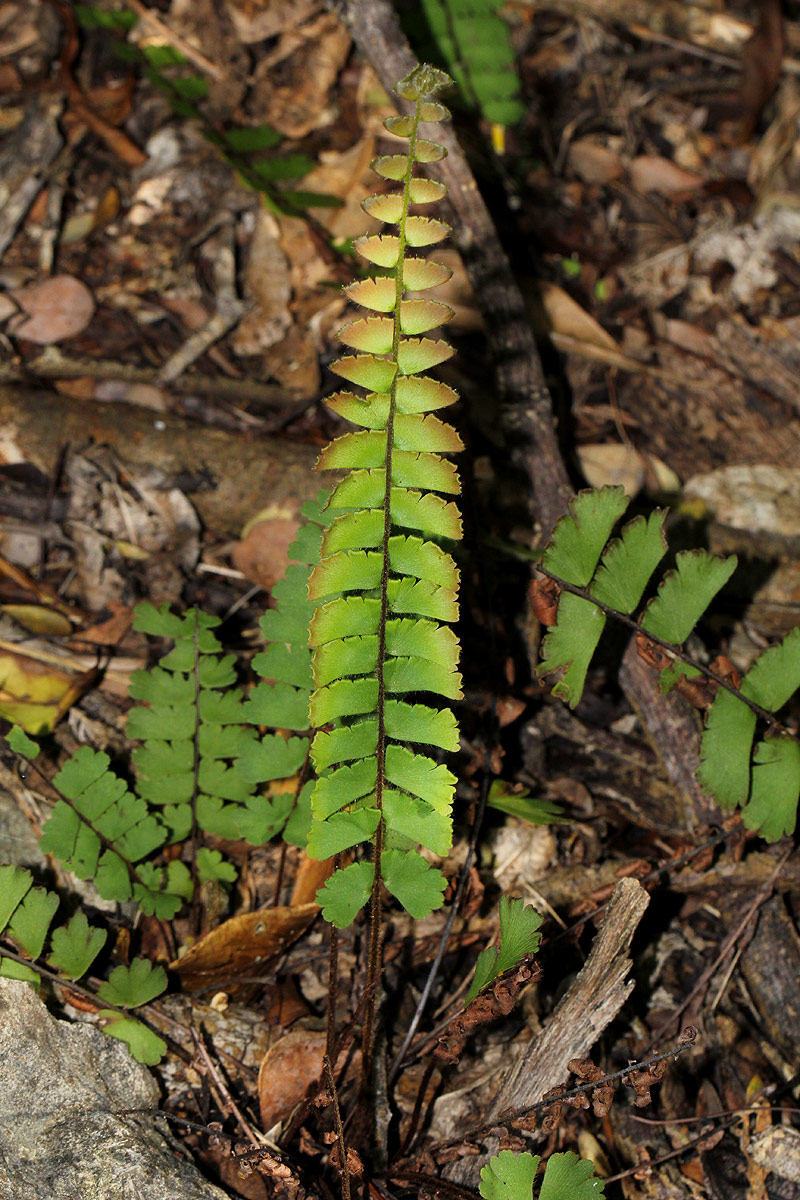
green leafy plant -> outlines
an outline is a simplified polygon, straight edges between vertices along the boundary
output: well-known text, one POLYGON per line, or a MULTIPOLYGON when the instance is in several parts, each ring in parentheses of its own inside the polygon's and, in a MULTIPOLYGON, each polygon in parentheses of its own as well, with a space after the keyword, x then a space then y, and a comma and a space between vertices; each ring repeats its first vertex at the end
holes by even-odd
MULTIPOLYGON (((480 1195, 486 1200, 533 1200, 536 1174, 540 1163, 540 1156, 527 1153, 514 1154, 511 1150, 504 1150, 491 1158, 481 1172, 480 1195)), ((604 1183, 593 1175, 593 1163, 570 1152, 553 1154, 549 1159, 538 1192, 538 1200, 593 1200, 604 1195, 604 1183)))
POLYGON ((503 895, 499 907, 500 935, 498 947, 488 947, 481 952, 477 961, 473 979, 465 1001, 466 1008, 482 990, 493 982, 500 975, 516 966, 524 958, 537 952, 541 939, 539 929, 543 920, 540 915, 520 898, 513 899, 503 895))
MULTIPOLYGON (((180 616, 147 603, 137 606, 133 625, 139 632, 173 641, 173 647, 152 669, 132 672, 129 694, 140 703, 129 713, 127 736, 142 743, 132 751, 133 791, 113 769, 107 754, 81 746, 51 781, 60 796, 43 828, 40 846, 81 879, 92 879, 104 900, 136 900, 144 912, 169 918, 193 895, 195 882, 231 884, 237 873, 218 851, 202 845, 204 834, 262 844, 281 832, 293 844, 304 845, 310 818, 308 699, 312 688, 308 627, 312 607, 305 594, 311 561, 316 560, 323 527, 319 503, 304 506, 307 520, 291 549, 298 559, 275 590, 276 606, 261 618, 268 649, 254 659, 253 668, 262 678, 246 698, 237 686, 234 655, 221 655, 221 646, 213 631, 220 619, 194 610, 180 616), (187 843, 188 864, 176 858, 163 868, 152 860, 168 843, 187 843), (296 732, 300 737, 257 731, 263 726, 296 732), (263 795, 277 781, 289 781, 292 788, 263 795)), ((40 752, 37 743, 15 728, 8 738, 11 748, 32 762, 40 752)))
MULTIPOLYGON (((735 556, 720 558, 700 549, 680 552, 635 624, 641 652, 662 671, 661 682, 665 690, 706 674, 719 686, 710 708, 701 742, 698 780, 724 810, 741 807, 744 824, 772 841, 794 830, 800 790, 800 745, 796 736, 777 721, 776 715, 800 687, 800 629, 793 630, 779 643, 763 652, 739 683, 696 665, 681 649, 716 594, 730 578, 738 563, 735 556), (764 737, 755 741, 759 720, 764 728, 764 737)), ((629 616, 637 609, 649 580, 667 550, 663 511, 636 517, 610 542, 611 532, 629 504, 622 487, 580 492, 558 524, 541 559, 542 572, 561 589, 554 621, 543 642, 540 673, 562 672, 552 691, 574 707, 581 698, 588 669, 609 615, 633 623, 629 616)))
POLYGON ((422 0, 418 16, 408 20, 409 35, 414 37, 420 15, 427 25, 427 37, 420 32, 416 40, 426 43, 425 48, 452 76, 468 106, 477 109, 487 122, 501 126, 513 125, 525 115, 525 109, 519 98, 520 85, 507 23, 500 17, 498 0, 422 0))
MULTIPOLYGON (((54 893, 34 884, 31 872, 21 867, 0 864, 0 940, 14 944, 26 959, 45 965, 66 981, 76 981, 86 974, 105 945, 107 932, 90 925, 83 911, 75 912, 66 924, 49 929, 59 905, 59 897, 54 893), (43 954, 49 934, 50 952, 43 954)), ((164 970, 145 959, 134 959, 129 966, 118 965, 96 991, 100 1017, 107 1033, 126 1042, 139 1062, 158 1063, 166 1050, 165 1042, 127 1012, 148 1003, 166 989, 167 979, 164 970), (102 1008, 102 1002, 114 1008, 102 1008)), ((38 986, 42 975, 37 970, 12 958, 0 943, 0 977, 24 980, 38 986)))
POLYGON ((310 626, 315 686, 310 702, 311 724, 318 729, 310 752, 319 777, 312 793, 312 822, 307 848, 310 856, 327 859, 367 842, 372 844, 372 858, 337 870, 319 895, 325 917, 337 925, 347 925, 372 895, 374 913, 378 910, 381 882, 414 917, 422 917, 441 904, 446 880, 415 848, 415 842, 442 857, 451 847, 454 776, 447 767, 412 746, 454 751, 459 743, 453 711, 408 699, 422 692, 454 700, 461 696, 457 640, 446 624, 456 620, 458 573, 452 557, 439 543, 462 535, 457 505, 442 497, 459 493, 458 475, 444 455, 462 448, 456 432, 431 414, 458 399, 452 389, 423 374, 454 353, 446 342, 421 336, 448 320, 453 310, 433 299, 408 298, 408 292, 426 291, 450 276, 446 267, 408 252, 439 243, 449 231, 442 222, 410 211, 442 198, 445 188, 414 173, 416 164, 438 161, 445 150, 420 135, 420 123, 445 120, 449 114, 433 97, 449 82, 444 73, 423 66, 398 85, 398 93, 413 104, 413 115, 387 118, 388 132, 407 141, 407 152, 378 157, 372 167, 381 178, 401 183, 401 190, 367 198, 365 211, 397 231, 360 238, 357 252, 380 271, 346 289, 351 300, 377 315, 359 318, 340 330, 339 338, 358 353, 335 361, 331 370, 369 393, 339 392, 326 402, 334 412, 362 427, 333 441, 320 455, 317 467, 349 472, 333 490, 330 505, 348 511, 335 518, 322 536, 321 557, 309 580, 309 598, 317 604, 310 626))

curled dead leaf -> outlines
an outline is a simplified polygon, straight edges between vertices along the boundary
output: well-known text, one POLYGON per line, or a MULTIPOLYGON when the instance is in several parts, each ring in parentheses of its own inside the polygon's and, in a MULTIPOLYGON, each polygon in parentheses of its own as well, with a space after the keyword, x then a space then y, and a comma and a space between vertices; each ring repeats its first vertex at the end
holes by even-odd
POLYGON ((190 991, 211 987, 217 988, 236 981, 237 977, 249 973, 280 953, 303 933, 320 910, 314 902, 290 907, 276 907, 239 915, 224 922, 199 939, 186 953, 169 965, 180 978, 183 988, 190 991))

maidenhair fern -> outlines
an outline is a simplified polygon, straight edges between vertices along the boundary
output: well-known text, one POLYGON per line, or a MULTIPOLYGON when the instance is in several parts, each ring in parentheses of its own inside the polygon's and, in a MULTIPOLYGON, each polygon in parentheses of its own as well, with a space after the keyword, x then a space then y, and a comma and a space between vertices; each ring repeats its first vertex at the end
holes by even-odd
MULTIPOLYGON (((612 529, 629 504, 622 487, 580 492, 558 524, 540 562, 544 572, 553 580, 573 587, 560 593, 555 621, 543 643, 540 673, 563 672, 553 691, 574 707, 582 696, 586 674, 609 614, 632 615, 667 547, 663 531, 664 512, 636 517, 607 545, 612 529)), ((777 723, 775 716, 800 687, 800 629, 795 629, 776 645, 763 653, 735 688, 726 680, 712 701, 701 743, 699 781, 723 809, 741 808, 745 825, 773 841, 794 830, 800 786, 800 745, 795 735, 777 723), (766 727, 762 740, 755 741, 759 717, 766 727)), ((719 558, 701 550, 678 552, 674 569, 668 572, 638 621, 639 641, 645 654, 657 647, 664 689, 702 672, 684 660, 679 650, 716 594, 734 573, 736 557, 719 558)))
POLYGON ((443 198, 445 186, 415 173, 416 164, 441 160, 445 149, 420 135, 420 124, 448 119, 448 110, 433 98, 450 79, 436 68, 419 67, 397 86, 397 93, 413 105, 413 114, 387 118, 387 132, 405 141, 404 151, 377 158, 372 167, 381 178, 400 183, 400 189, 366 199, 363 208, 395 231, 360 238, 356 251, 379 271, 347 288, 348 298, 375 315, 359 318, 340 330, 340 340, 358 353, 337 360, 331 370, 368 393, 339 392, 326 402, 334 412, 362 428, 336 439, 319 455, 318 468, 348 471, 331 495, 331 507, 348 510, 333 521, 322 537, 321 558, 310 577, 309 597, 317 606, 310 625, 315 689, 311 697, 312 759, 319 776, 313 792, 308 854, 320 860, 371 842, 371 861, 356 862, 335 873, 319 895, 327 920, 347 926, 370 896, 378 897, 381 881, 413 916, 422 917, 441 904, 446 880, 418 851, 417 844, 442 857, 451 848, 454 775, 421 747, 453 752, 459 744, 454 713, 417 700, 419 692, 454 700, 461 697, 457 639, 447 625, 457 618, 458 571, 452 558, 439 542, 461 537, 461 522, 456 505, 443 497, 460 492, 456 469, 442 456, 463 448, 456 431, 431 414, 458 399, 453 389, 422 374, 453 355, 448 343, 422 336, 453 316, 447 305, 414 294, 429 290, 450 277, 447 267, 408 252, 440 243, 450 230, 440 220, 411 212, 443 198))
MULTIPOLYGON (((320 511, 327 494, 302 509, 306 519, 289 551, 295 560, 273 591, 276 607, 265 612, 260 625, 268 647, 252 661, 261 680, 246 697, 237 686, 234 656, 225 655, 213 629, 220 619, 194 610, 181 616, 144 602, 135 609, 134 628, 151 636, 172 641, 174 647, 151 669, 132 672, 129 695, 141 702, 130 711, 127 735, 140 743, 132 752, 133 790, 112 767, 108 755, 85 746, 78 749, 51 781, 60 797, 43 827, 41 849, 54 855, 80 879, 92 879, 102 898, 117 901, 136 900, 144 912, 170 918, 193 893, 194 881, 232 883, 236 871, 217 851, 202 844, 206 834, 262 845, 280 832, 291 843, 304 846, 310 821, 309 698, 313 685, 307 629, 314 607, 306 595, 311 562, 318 562, 320 538, 329 515, 320 511), (187 842, 189 865, 177 858, 162 868, 152 860, 168 843, 187 842)), ((39 745, 17 729, 8 737, 12 749, 31 761, 37 758, 39 745)))
MULTIPOLYGON (((90 926, 84 912, 75 912, 66 924, 49 929, 59 905, 59 896, 42 887, 34 886, 31 872, 18 866, 0 865, 0 939, 16 946, 21 955, 48 968, 66 981, 77 981, 87 973, 105 945, 107 931, 90 926), (43 951, 49 936, 50 949, 46 955, 43 951)), ((107 1033, 126 1042, 137 1060, 147 1063, 157 1063, 167 1049, 163 1040, 126 1012, 151 1001, 166 989, 167 979, 164 969, 143 959, 134 959, 129 965, 118 965, 96 991, 100 1018, 107 1033), (104 1009, 103 1004, 116 1006, 104 1009)), ((10 957, 0 943, 0 977, 25 980, 38 986, 41 976, 36 970, 10 957)))
POLYGON ((536 954, 542 937, 538 931, 542 923, 542 916, 520 898, 513 899, 504 895, 500 900, 499 911, 500 932, 499 945, 495 947, 488 947, 481 952, 476 963, 473 979, 464 1003, 467 1007, 477 995, 500 975, 514 967, 526 956, 536 954))
POLYGON ((323 490, 314 502, 308 502, 300 509, 305 519, 288 551, 292 560, 283 578, 276 583, 271 593, 275 607, 265 613, 259 623, 268 648, 253 659, 253 668, 262 680, 250 693, 242 716, 253 725, 266 726, 270 731, 258 740, 246 742, 235 764, 241 774, 255 784, 270 783, 274 792, 268 797, 258 794, 249 796, 235 819, 237 834, 254 845, 263 845, 282 830, 285 841, 304 847, 311 819, 310 807, 313 773, 309 759, 310 720, 309 701, 314 687, 309 643, 309 627, 316 605, 308 596, 308 583, 312 566, 319 563, 322 533, 333 513, 324 510, 329 494, 323 490), (284 730, 294 735, 284 739, 276 730, 284 730), (289 780, 292 786, 281 787, 281 782, 289 780))
POLYGON ((515 124, 524 116, 525 110, 519 98, 519 82, 507 24, 497 12, 501 6, 496 0, 422 0, 420 9, 436 51, 435 56, 452 76, 469 106, 478 109, 486 121, 493 125, 503 126, 515 124))
MULTIPOLYGON (((533 1200, 536 1175, 541 1157, 526 1152, 515 1154, 510 1150, 504 1150, 491 1158, 481 1172, 480 1195, 486 1200, 533 1200)), ((549 1159, 537 1195, 539 1200, 595 1200, 604 1196, 604 1182, 593 1174, 593 1164, 571 1152, 553 1154, 549 1159)))

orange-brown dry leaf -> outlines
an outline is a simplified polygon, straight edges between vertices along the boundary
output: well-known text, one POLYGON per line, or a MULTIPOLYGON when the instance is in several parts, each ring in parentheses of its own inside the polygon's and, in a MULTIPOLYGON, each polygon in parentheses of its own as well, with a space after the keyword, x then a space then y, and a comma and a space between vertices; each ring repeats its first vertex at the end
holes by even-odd
POLYGON ((181 957, 170 964, 170 969, 177 973, 185 990, 193 990, 235 982, 237 976, 252 973, 253 969, 279 954, 303 933, 319 911, 317 904, 309 903, 304 905, 264 909, 231 918, 202 937, 181 957))
POLYGON ((133 610, 126 605, 111 601, 107 606, 112 615, 105 620, 81 631, 75 635, 75 649, 81 649, 87 643, 106 646, 117 645, 129 630, 133 616, 133 610))
POLYGON ((247 527, 243 538, 233 549, 231 558, 234 566, 250 580, 268 590, 283 576, 289 561, 289 546, 296 536, 300 523, 298 506, 281 505, 263 511, 259 519, 247 527))
POLYGON ((291 898, 291 906, 296 906, 315 901, 316 894, 332 874, 334 867, 334 859, 318 860, 312 860, 303 852, 302 857, 295 880, 291 898))
POLYGON ((655 192, 667 196, 672 196, 695 191, 703 186, 704 180, 699 174, 687 171, 664 157, 652 155, 643 155, 634 159, 630 171, 631 184, 634 190, 641 193, 655 192))
POLYGON ((301 1030, 293 1030, 286 1034, 269 1049, 262 1062, 258 1080, 258 1091, 262 1128, 268 1130, 289 1116, 296 1106, 319 1080, 323 1069, 323 1056, 325 1052, 326 1036, 324 1032, 301 1030))
POLYGON ((579 139, 572 143, 569 149, 567 160, 569 168, 586 183, 605 184, 620 177, 625 170, 618 155, 609 147, 589 139, 579 139))

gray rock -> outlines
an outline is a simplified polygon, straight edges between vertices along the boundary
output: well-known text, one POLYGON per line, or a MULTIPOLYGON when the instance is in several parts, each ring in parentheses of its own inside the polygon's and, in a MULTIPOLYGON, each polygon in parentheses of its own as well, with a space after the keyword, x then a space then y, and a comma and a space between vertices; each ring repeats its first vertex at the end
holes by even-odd
POLYGON ((227 1200, 226 1193, 204 1180, 193 1164, 177 1156, 177 1147, 162 1130, 163 1122, 147 1113, 126 1114, 125 1109, 156 1109, 159 1090, 147 1069, 133 1060, 126 1047, 90 1025, 65 1023, 52 1017, 29 984, 0 978, 0 1200, 227 1200))

